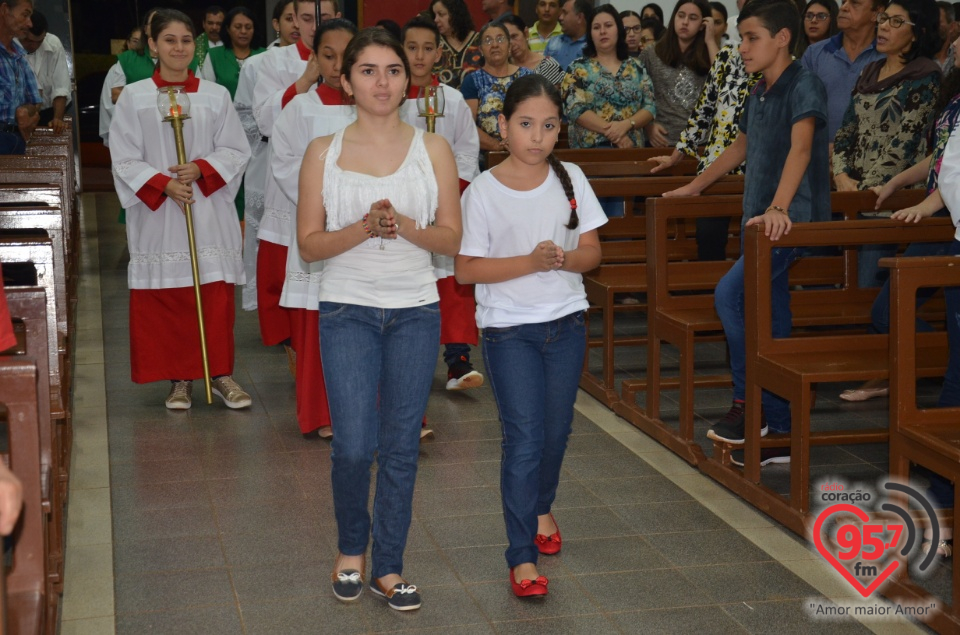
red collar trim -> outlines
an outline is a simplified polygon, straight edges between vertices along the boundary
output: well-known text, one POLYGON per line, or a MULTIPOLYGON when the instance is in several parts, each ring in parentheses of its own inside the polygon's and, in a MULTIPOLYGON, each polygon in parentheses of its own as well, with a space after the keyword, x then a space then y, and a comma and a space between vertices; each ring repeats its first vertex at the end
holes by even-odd
MULTIPOLYGON (((408 91, 407 99, 415 99, 418 97, 419 87, 411 84, 408 91)), ((437 86, 440 84, 439 79, 437 75, 432 75, 431 80, 431 86, 437 86)))
POLYGON ((161 78, 159 68, 157 68, 152 77, 154 82, 158 88, 163 88, 169 86, 176 86, 183 85, 187 93, 194 93, 198 92, 200 81, 194 74, 193 71, 188 70, 188 79, 184 82, 170 82, 166 81, 161 78))
POLYGON ((308 61, 312 51, 303 44, 302 40, 298 39, 295 45, 298 52, 302 61, 308 61))
POLYGON ((316 91, 322 104, 329 106, 333 106, 350 105, 350 103, 343 94, 341 90, 335 89, 326 84, 321 82, 316 91))

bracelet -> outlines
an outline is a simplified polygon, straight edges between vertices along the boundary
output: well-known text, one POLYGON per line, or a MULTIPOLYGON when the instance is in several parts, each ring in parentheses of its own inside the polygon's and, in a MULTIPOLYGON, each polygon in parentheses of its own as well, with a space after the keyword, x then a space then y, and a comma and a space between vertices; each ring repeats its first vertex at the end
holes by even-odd
POLYGON ((789 216, 788 212, 783 208, 779 206, 773 205, 769 205, 766 211, 773 210, 784 214, 789 216))
POLYGON ((368 221, 369 213, 363 216, 361 221, 362 227, 365 232, 369 238, 373 238, 376 236, 369 226, 368 221))

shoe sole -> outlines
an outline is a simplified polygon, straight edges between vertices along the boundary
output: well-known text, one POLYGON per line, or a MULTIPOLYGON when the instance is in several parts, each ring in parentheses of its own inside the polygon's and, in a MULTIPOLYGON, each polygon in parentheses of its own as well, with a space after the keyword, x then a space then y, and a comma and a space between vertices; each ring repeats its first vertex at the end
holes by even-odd
POLYGON ((450 391, 463 390, 480 387, 485 382, 483 377, 478 371, 472 371, 458 379, 453 378, 449 379, 446 385, 446 389, 450 391))
POLYGON ((348 603, 353 602, 359 599, 363 594, 363 585, 361 582, 360 592, 356 595, 352 597, 343 596, 339 595, 334 589, 333 593, 336 599, 342 602, 348 603))
POLYGON ((192 403, 183 404, 181 403, 175 403, 173 404, 169 403, 165 403, 166 408, 170 410, 186 410, 191 409, 192 403))
POLYGON ((427 439, 433 439, 435 435, 432 429, 425 428, 421 430, 420 437, 420 441, 427 439))
MULTIPOLYGON (((731 444, 738 445, 743 445, 746 439, 731 439, 720 436, 711 429, 707 433, 707 437, 712 440, 724 442, 731 444)), ((760 432, 760 436, 763 437, 767 435, 769 431, 768 426, 764 426, 760 432)))
MULTIPOLYGON (((776 457, 770 458, 760 462, 761 467, 767 466, 773 464, 787 464, 791 462, 790 456, 784 456, 780 457, 776 457)), ((736 460, 731 457, 731 463, 739 467, 744 467, 744 463, 736 460)))
POLYGON ((386 595, 378 589, 373 586, 370 586, 371 593, 387 602, 389 607, 395 610, 402 611, 406 611, 419 609, 422 605, 422 601, 416 605, 404 606, 400 606, 394 605, 386 595))
POLYGON ((232 402, 228 401, 224 395, 220 391, 215 388, 212 388, 212 393, 221 399, 225 405, 229 408, 234 409, 239 409, 249 407, 252 405, 252 399, 250 399, 245 402, 232 402))

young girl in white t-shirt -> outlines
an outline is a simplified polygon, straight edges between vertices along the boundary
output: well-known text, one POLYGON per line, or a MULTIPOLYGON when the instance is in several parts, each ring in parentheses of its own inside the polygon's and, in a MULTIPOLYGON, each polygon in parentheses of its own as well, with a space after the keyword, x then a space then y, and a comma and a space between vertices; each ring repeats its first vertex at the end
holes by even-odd
POLYGON ((550 511, 570 430, 586 344, 584 313, 588 306, 581 274, 598 266, 601 253, 596 229, 607 220, 582 171, 576 165, 560 162, 552 154, 560 130, 562 103, 557 89, 539 74, 516 79, 506 94, 499 125, 502 138, 507 141, 511 155, 500 165, 480 175, 463 194, 463 239, 455 265, 457 282, 476 285, 477 323, 483 330, 483 356, 503 427, 501 492, 509 546, 506 555, 513 592, 519 597, 546 596, 548 580, 537 572, 537 554, 557 554, 561 547, 561 534, 550 511))

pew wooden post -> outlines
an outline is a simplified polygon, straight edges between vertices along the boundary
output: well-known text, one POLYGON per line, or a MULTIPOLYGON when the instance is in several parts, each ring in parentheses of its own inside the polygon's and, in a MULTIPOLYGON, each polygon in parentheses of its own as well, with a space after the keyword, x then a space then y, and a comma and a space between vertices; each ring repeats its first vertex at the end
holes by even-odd
MULTIPOLYGON (((955 536, 960 535, 960 517, 956 513, 960 499, 960 488, 955 487, 960 480, 960 407, 936 408, 920 408, 917 403, 917 367, 916 298, 917 290, 924 287, 960 286, 960 258, 949 256, 883 259, 880 264, 892 267, 891 271, 890 392, 890 477, 907 483, 911 462, 925 467, 953 482, 955 491, 952 527, 955 536)), ((942 610, 935 613, 926 621, 927 626, 942 634, 960 632, 960 568, 952 567, 952 598, 936 598, 942 610)), ((911 580, 908 566, 883 589, 884 595, 898 601, 929 602, 929 593, 911 580)), ((912 557, 923 557, 919 552, 912 557)))

